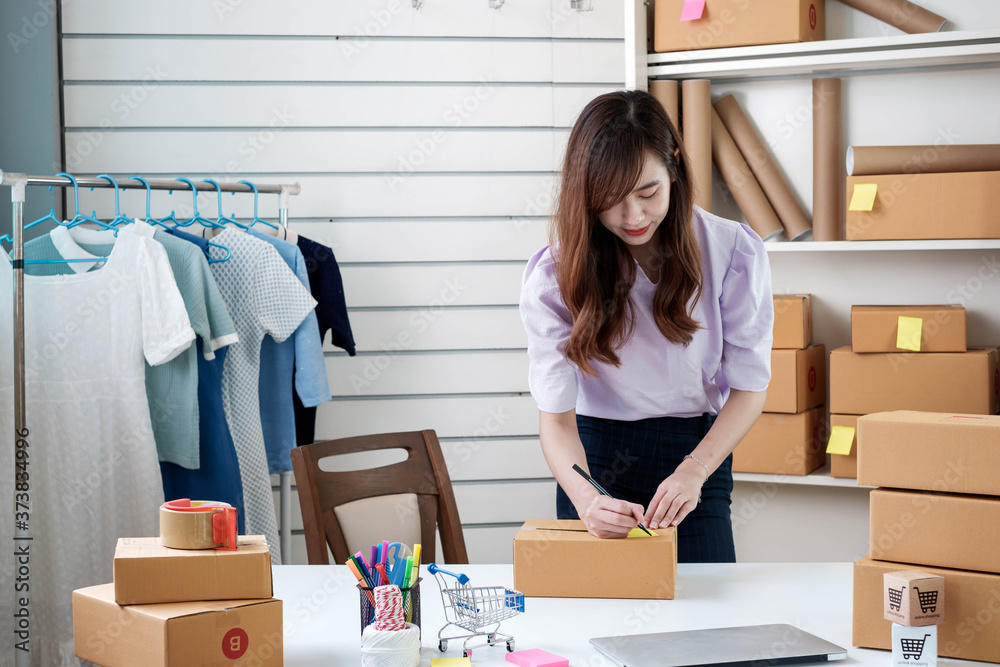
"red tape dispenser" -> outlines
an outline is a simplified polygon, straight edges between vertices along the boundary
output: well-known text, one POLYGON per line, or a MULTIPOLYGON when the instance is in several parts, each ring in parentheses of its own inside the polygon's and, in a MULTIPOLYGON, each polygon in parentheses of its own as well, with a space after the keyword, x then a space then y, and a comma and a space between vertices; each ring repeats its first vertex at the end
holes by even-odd
POLYGON ((237 550, 237 510, 227 503, 214 501, 194 501, 185 498, 166 502, 160 508, 160 543, 168 548, 201 550, 205 549, 237 550))

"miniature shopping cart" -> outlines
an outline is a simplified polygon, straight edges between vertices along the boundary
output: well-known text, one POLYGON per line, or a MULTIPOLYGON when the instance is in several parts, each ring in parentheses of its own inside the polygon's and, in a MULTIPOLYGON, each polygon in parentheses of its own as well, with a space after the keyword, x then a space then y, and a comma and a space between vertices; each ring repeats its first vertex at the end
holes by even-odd
POLYGON ((925 634, 923 638, 919 639, 912 639, 902 638, 900 639, 903 657, 904 660, 908 659, 919 660, 923 651, 926 640, 931 634, 925 634))
POLYGON ((499 632, 500 622, 524 612, 524 595, 516 591, 499 586, 473 587, 469 585, 469 577, 464 574, 456 574, 443 570, 431 562, 426 568, 434 575, 438 583, 447 622, 439 632, 439 651, 446 652, 449 640, 463 639, 463 657, 467 657, 473 648, 495 645, 499 641, 505 641, 507 651, 514 651, 515 643, 513 636, 499 632), (455 626, 469 634, 444 635, 449 626, 455 626), (448 575, 456 580, 455 586, 448 586, 448 580, 442 575, 448 575), (476 637, 485 637, 484 643, 469 644, 476 637))
MULTIPOLYGON (((890 586, 888 589, 890 605, 890 609, 899 611, 900 609, 902 598, 902 593, 905 588, 905 586, 899 589, 895 589, 890 586)), ((935 596, 936 598, 936 591, 935 596)))
POLYGON ((931 613, 935 612, 937 604, 938 591, 936 590, 921 592, 916 586, 914 589, 918 594, 918 598, 922 613, 931 613))

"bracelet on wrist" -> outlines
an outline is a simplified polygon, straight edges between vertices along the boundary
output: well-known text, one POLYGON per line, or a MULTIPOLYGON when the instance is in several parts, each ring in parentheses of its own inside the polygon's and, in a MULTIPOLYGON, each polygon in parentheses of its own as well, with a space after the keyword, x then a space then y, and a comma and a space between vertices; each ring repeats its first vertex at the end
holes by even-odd
POLYGON ((684 456, 682 460, 690 459, 701 465, 705 469, 706 473, 706 480, 711 474, 711 472, 706 464, 702 461, 696 457, 690 454, 684 456))

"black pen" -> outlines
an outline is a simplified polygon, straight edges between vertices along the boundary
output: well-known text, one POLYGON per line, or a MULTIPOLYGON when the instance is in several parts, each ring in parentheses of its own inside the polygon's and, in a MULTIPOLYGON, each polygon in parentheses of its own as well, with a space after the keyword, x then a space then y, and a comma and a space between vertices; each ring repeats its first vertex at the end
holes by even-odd
MULTIPOLYGON (((596 481, 586 472, 576 464, 573 464, 573 469, 577 472, 592 485, 603 495, 609 497, 613 497, 596 481)), ((640 521, 637 526, 647 534, 647 535, 652 536, 650 532, 645 528, 640 521)))

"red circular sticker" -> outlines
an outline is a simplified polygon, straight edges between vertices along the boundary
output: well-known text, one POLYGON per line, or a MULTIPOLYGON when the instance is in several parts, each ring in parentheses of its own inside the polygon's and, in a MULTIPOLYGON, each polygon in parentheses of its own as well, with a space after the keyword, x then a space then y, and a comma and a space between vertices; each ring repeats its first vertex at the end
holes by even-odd
POLYGON ((222 650, 225 657, 231 660, 235 660, 241 658, 247 650, 249 641, 247 633, 242 628, 236 627, 228 631, 223 638, 222 646, 222 650))
POLYGON ((815 5, 811 3, 809 10, 809 22, 811 30, 815 30, 817 26, 817 11, 815 5))
POLYGON ((817 382, 817 375, 815 367, 810 367, 808 375, 808 382, 809 390, 811 391, 815 390, 817 382))

